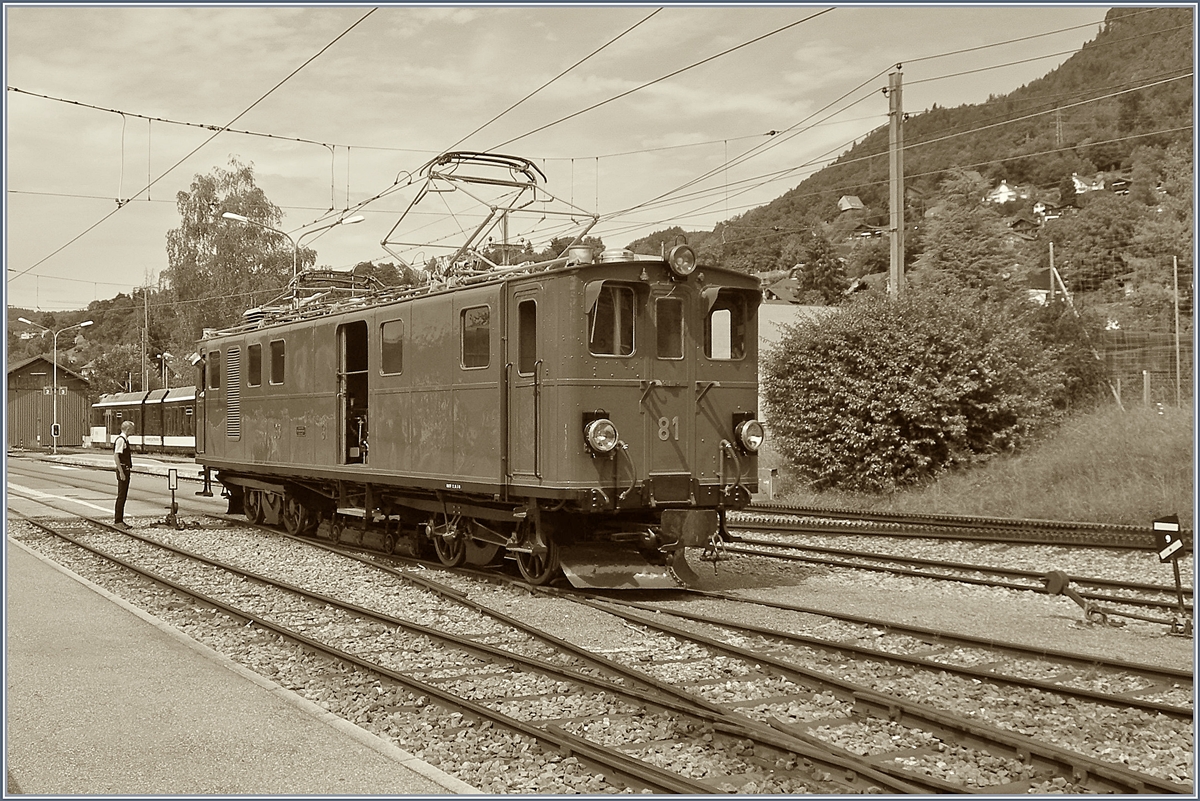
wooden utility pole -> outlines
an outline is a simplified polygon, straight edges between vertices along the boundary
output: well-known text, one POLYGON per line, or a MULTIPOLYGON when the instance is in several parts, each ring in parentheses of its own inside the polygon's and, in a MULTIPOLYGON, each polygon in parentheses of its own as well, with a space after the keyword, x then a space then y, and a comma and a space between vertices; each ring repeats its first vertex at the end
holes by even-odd
POLYGON ((1182 407, 1181 372, 1180 314, 1179 309, 1180 304, 1178 274, 1178 257, 1173 255, 1174 298, 1175 357, 1176 399, 1176 407, 1182 407))
POLYGON ((890 252, 889 297, 896 300, 902 291, 904 280, 904 205, 903 144, 902 78, 901 65, 897 65, 897 71, 890 74, 887 94, 889 99, 890 207, 890 252))

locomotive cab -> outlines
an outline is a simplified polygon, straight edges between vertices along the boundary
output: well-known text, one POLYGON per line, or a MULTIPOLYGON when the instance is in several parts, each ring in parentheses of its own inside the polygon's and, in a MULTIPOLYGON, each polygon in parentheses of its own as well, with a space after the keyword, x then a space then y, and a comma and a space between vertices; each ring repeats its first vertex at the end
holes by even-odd
POLYGON ((763 436, 757 417, 757 283, 747 276, 723 270, 697 270, 690 249, 685 249, 689 270, 673 270, 673 259, 637 256, 627 251, 606 251, 596 263, 584 263, 555 288, 515 289, 518 351, 533 327, 521 310, 550 290, 554 304, 571 312, 555 317, 562 330, 548 339, 549 350, 539 358, 519 353, 511 396, 513 482, 532 492, 548 483, 576 490, 577 509, 587 517, 587 526, 559 534, 558 560, 572 583, 588 586, 674 586, 672 572, 683 573, 682 547, 710 545, 723 527, 723 510, 745 506, 756 489, 757 450, 763 436), (621 550, 597 544, 615 541, 633 542, 637 547, 621 550))

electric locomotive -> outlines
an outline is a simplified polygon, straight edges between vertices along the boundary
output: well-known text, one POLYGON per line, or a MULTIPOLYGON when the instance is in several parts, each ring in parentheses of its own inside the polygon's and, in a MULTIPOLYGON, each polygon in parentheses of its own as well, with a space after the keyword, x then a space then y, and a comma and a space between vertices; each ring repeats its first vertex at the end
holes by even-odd
POLYGON ((544 584, 563 574, 577 587, 673 587, 690 579, 683 549, 710 546, 724 532, 724 510, 744 507, 757 487, 757 452, 764 435, 756 414, 758 282, 743 273, 697 265, 693 250, 681 244, 660 256, 636 255, 626 250, 595 251, 577 244, 561 257, 542 264, 498 266, 412 290, 327 291, 322 299, 259 310, 244 325, 205 337, 198 352, 197 458, 224 486, 232 512, 243 511, 253 522, 281 522, 290 533, 354 540, 392 552, 433 553, 446 565, 495 564, 512 557, 528 582, 544 584))

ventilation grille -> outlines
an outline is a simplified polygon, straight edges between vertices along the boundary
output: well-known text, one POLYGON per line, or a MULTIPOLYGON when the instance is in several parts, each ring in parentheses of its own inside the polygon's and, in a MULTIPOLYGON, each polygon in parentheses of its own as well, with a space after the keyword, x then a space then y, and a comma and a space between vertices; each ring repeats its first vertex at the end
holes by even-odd
POLYGON ((240 439, 242 422, 241 418, 240 397, 241 388, 240 371, 241 352, 239 347, 229 348, 226 360, 226 419, 227 439, 240 439))

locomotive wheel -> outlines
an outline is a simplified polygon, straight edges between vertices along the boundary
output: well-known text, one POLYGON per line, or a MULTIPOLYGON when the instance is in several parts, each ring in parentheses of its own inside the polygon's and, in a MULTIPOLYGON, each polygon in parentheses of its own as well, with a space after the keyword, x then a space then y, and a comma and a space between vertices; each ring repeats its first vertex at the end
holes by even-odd
POLYGON ((546 585, 558 575, 561 568, 557 544, 552 538, 544 543, 545 549, 543 554, 523 552, 516 552, 517 563, 523 577, 530 583, 539 586, 546 585))
POLYGON ((396 542, 396 538, 395 534, 389 531, 384 537, 383 546, 384 552, 390 555, 395 552, 396 542))
POLYGON ((305 531, 311 521, 312 516, 304 506, 296 499, 292 497, 287 497, 284 502, 282 513, 282 518, 285 530, 292 536, 301 536, 305 531))
POLYGON ((263 507, 263 496, 260 490, 247 490, 244 499, 244 508, 245 514, 249 522, 255 525, 261 524, 265 518, 265 511, 263 507))
POLYGON ((434 543, 435 550, 439 559, 445 566, 455 568, 461 566, 466 560, 467 553, 466 540, 460 536, 455 536, 449 539, 435 533, 432 538, 434 543))

